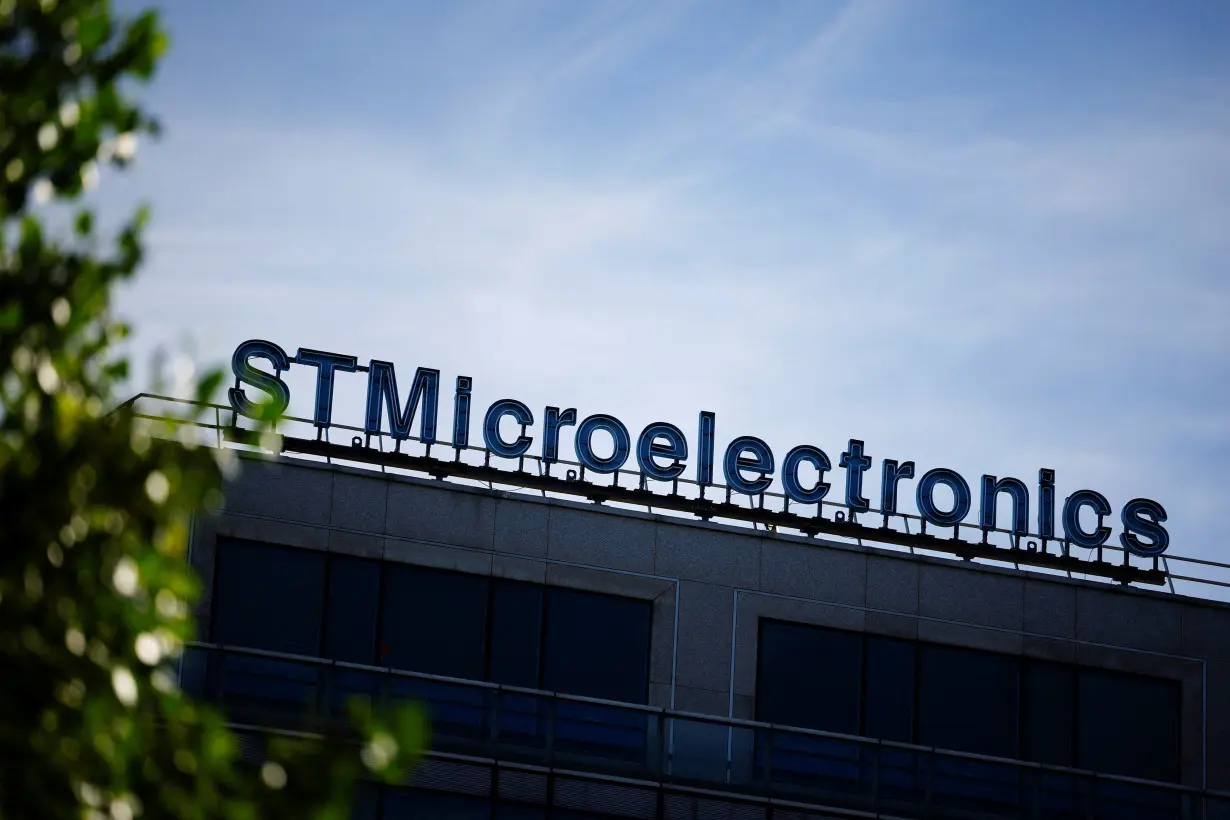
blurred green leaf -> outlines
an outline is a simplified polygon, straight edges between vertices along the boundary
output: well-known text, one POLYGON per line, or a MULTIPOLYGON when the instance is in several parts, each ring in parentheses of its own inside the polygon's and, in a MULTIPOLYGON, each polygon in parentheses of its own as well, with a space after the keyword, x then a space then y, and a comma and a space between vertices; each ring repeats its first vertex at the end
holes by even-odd
POLYGON ((15 331, 21 324, 22 313, 20 304, 10 303, 0 307, 0 331, 7 332, 15 331))
POLYGON ((104 14, 95 13, 78 19, 77 26, 77 41, 85 52, 90 53, 99 47, 110 35, 110 17, 104 14))
POLYGON ((204 403, 209 402, 215 397, 222 383, 224 376, 223 371, 215 369, 204 375, 200 380, 197 386, 196 401, 204 403))
MULTIPOLYGON (((155 133, 158 125, 133 96, 155 70, 168 41, 153 11, 128 20, 114 14, 107 0, 0 0, 0 261, 0 650, 0 818, 163 817, 188 818, 347 817, 350 791, 360 774, 385 777, 414 763, 426 739, 426 718, 412 708, 382 718, 365 713, 355 733, 324 740, 270 743, 270 755, 286 774, 286 787, 271 790, 256 767, 239 762, 238 744, 219 713, 167 685, 177 652, 196 632, 189 606, 201 587, 185 558, 191 516, 218 494, 222 480, 212 450, 181 446, 173 435, 202 417, 197 407, 152 433, 128 406, 105 414, 130 367, 113 349, 129 331, 109 313, 112 288, 135 274, 143 257, 142 234, 150 215, 140 208, 110 243, 96 236, 93 212, 78 209, 64 237, 46 229, 31 203, 49 192, 62 206, 75 200, 100 163, 126 166, 118 141, 155 133), (139 638, 159 635, 159 659, 136 653, 139 638), (61 133, 53 149, 40 147, 38 133, 53 121, 61 133), (377 740, 382 766, 367 766, 361 753, 377 740)), ((224 374, 210 370, 191 391, 202 402, 222 389, 224 374)))

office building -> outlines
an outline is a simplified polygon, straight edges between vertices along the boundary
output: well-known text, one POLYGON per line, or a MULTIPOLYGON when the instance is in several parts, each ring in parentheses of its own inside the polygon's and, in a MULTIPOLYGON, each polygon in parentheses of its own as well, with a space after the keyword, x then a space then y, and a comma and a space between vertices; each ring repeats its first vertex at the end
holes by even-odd
POLYGON ((225 511, 195 520, 190 553, 206 590, 198 610, 201 639, 183 659, 184 687, 221 702, 257 760, 263 731, 309 730, 344 718, 344 703, 353 696, 417 699, 430 709, 431 751, 403 788, 367 786, 355 811, 362 818, 758 818, 903 817, 1230 818, 1230 605, 1192 593, 1216 586, 1142 587, 914 549, 803 534, 585 498, 580 477, 572 495, 518 486, 519 476, 543 474, 532 465, 491 483, 396 468, 356 446, 354 461, 251 451, 241 453, 242 474, 227 487, 225 511))

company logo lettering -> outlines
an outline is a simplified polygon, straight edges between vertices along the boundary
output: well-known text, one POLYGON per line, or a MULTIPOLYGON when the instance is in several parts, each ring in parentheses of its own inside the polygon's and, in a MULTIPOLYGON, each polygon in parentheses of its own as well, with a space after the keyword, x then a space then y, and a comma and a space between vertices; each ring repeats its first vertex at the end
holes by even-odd
MULTIPOLYGON (((560 429, 572 426, 576 461, 587 471, 600 474, 618 473, 634 454, 642 481, 674 482, 685 474, 690 459, 701 493, 714 483, 716 417, 712 412, 700 411, 693 455, 683 429, 664 421, 650 423, 635 437, 617 417, 597 413, 579 420, 576 408, 544 407, 540 429, 533 410, 514 398, 493 401, 482 416, 483 446, 493 457, 521 459, 537 444, 541 461, 547 465, 560 461, 560 429), (603 457, 594 450, 594 437, 602 431, 613 443, 611 455, 603 457), (520 430, 516 438, 505 438, 500 423, 508 416, 520 430)), ((364 430, 369 437, 387 434, 399 443, 411 438, 417 421, 417 440, 428 445, 437 443, 440 371, 417 367, 412 379, 399 385, 394 363, 374 359, 360 366, 356 357, 302 348, 292 357, 272 341, 250 340, 238 346, 231 361, 236 385, 229 390, 229 403, 237 415, 257 417, 261 412, 247 393, 249 387, 266 395, 262 405, 280 416, 290 404, 290 390, 281 375, 293 364, 317 368, 313 423, 322 430, 331 426, 336 373, 367 372, 364 430), (258 370, 253 361, 265 361, 269 368, 258 370)), ((817 516, 832 487, 825 477, 833 468, 827 452, 809 443, 792 448, 780 462, 764 439, 745 435, 732 439, 719 460, 727 490, 761 499, 778 476, 784 496, 796 505, 817 505, 817 516), (800 475, 800 467, 808 464, 817 477, 806 485, 800 475)), ((1030 491, 1019 478, 982 475, 978 488, 979 514, 976 526, 985 532, 1002 529, 1016 536, 1055 540, 1055 472, 1044 468, 1038 472, 1036 533, 1030 533, 1030 491), (1012 512, 1006 526, 1000 528, 998 505, 1005 496, 1012 512)), ((897 516, 903 481, 915 481, 915 462, 882 459, 879 509, 874 508, 863 487, 864 474, 875 465, 862 440, 850 439, 837 464, 844 472, 844 505, 852 522, 859 513, 897 516)), ((967 521, 973 502, 973 490, 965 478, 954 470, 939 467, 916 476, 915 504, 922 519, 939 527, 960 527, 967 521), (936 489, 945 486, 952 498, 949 507, 936 502, 936 489)), ((1058 514, 1064 543, 1095 549, 1107 543, 1112 531, 1104 521, 1114 510, 1105 495, 1083 488, 1067 496, 1058 514), (1082 510, 1090 510, 1097 524, 1088 530, 1082 523, 1082 510)), ((1169 545, 1166 510, 1156 501, 1136 497, 1120 508, 1120 543, 1127 552, 1147 558, 1162 555, 1169 545)), ((456 380, 450 445, 460 448, 469 447, 473 379, 461 375, 456 380)))

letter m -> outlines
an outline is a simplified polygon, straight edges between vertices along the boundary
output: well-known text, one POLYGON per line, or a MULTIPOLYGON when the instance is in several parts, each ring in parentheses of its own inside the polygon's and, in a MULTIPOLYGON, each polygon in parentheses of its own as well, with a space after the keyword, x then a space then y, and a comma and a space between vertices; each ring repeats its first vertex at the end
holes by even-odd
POLYGON ((365 432, 369 434, 381 433, 383 409, 388 408, 390 434, 394 439, 403 440, 410 437, 410 430, 421 399, 420 440, 425 443, 435 443, 439 384, 439 371, 434 369, 418 368, 404 407, 399 407, 399 396, 394 366, 391 362, 371 360, 369 370, 365 432))

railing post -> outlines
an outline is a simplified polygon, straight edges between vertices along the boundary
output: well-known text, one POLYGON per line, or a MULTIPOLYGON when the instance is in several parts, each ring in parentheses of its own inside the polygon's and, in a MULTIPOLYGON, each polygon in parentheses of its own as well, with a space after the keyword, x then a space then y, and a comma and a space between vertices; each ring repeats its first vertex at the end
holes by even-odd
POLYGON ((553 693, 548 700, 547 733, 546 738, 548 766, 553 769, 554 763, 554 751, 556 708, 557 696, 553 693))
POLYGON ((871 799, 873 813, 879 814, 881 803, 880 796, 881 762, 882 744, 877 742, 872 745, 872 781, 871 786, 872 792, 871 799))
POLYGON ((670 735, 669 740, 667 736, 666 715, 665 710, 659 710, 657 714, 658 722, 658 741, 659 755, 658 766, 662 779, 669 778, 673 773, 674 729, 673 720, 669 729, 670 735))
POLYGON ((224 706, 225 700, 225 682, 227 655, 226 650, 219 646, 218 651, 218 661, 213 683, 216 688, 214 695, 215 702, 220 708, 224 706))
POLYGON ((393 677, 391 669, 386 666, 381 677, 381 682, 377 692, 378 704, 380 708, 386 709, 391 706, 391 681, 393 677))
POLYGON ((324 727, 329 724, 330 716, 330 697, 332 692, 333 672, 333 661, 324 666, 316 666, 317 677, 316 690, 313 706, 313 718, 319 727, 324 727))
MULTIPOLYGON (((728 784, 732 783, 733 773, 733 743, 734 729, 733 725, 727 725, 727 745, 725 781, 728 784)), ((754 749, 754 729, 753 731, 753 751, 754 749)))
POLYGON ((499 731, 501 712, 502 695, 503 693, 502 688, 497 688, 493 690, 494 696, 494 703, 492 711, 491 724, 489 735, 489 740, 491 745, 493 756, 499 745, 499 731))
POLYGON ((766 794, 771 796, 773 792, 773 779, 772 775, 773 767, 773 752, 776 730, 769 728, 765 756, 765 768, 766 794))
POLYGON ((935 766, 936 755, 933 749, 926 755, 925 759, 926 763, 924 801, 924 805, 927 810, 927 816, 935 816, 934 792, 935 766))

